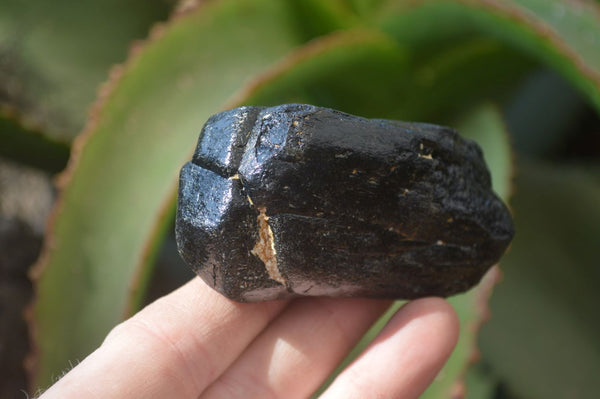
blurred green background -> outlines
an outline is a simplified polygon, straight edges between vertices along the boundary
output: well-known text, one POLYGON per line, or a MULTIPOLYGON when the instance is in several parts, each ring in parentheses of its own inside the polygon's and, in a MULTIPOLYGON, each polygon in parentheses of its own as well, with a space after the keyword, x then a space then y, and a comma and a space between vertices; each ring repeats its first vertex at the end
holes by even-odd
MULTIPOLYGON (((172 235, 176 179, 180 167, 190 156, 203 123, 212 113, 243 104, 271 105, 288 102, 305 102, 367 116, 448 124, 481 144, 492 174, 494 189, 511 204, 518 232, 509 252, 476 289, 450 299, 461 319, 461 341, 448 363, 424 398, 597 398, 600 394, 600 263, 596 256, 600 243, 600 2, 589 0, 176 0, 28 1, 4 0, 0 6, 0 398, 16 398, 50 385, 62 372, 91 352, 114 325, 156 296, 166 293, 192 276, 176 253, 172 235)), ((363 346, 384 322, 382 318, 359 345, 363 346)))

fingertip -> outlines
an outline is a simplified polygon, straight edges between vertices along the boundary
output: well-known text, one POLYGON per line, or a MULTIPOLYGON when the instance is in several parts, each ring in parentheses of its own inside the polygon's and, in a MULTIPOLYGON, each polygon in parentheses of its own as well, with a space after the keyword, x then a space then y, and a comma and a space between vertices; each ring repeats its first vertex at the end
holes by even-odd
POLYGON ((458 340, 460 328, 460 322, 455 309, 446 299, 438 297, 429 297, 425 298, 417 299, 407 303, 401 310, 404 314, 398 312, 397 315, 402 318, 399 322, 406 322, 417 318, 420 322, 428 324, 431 331, 439 332, 438 341, 445 346, 450 347, 450 352, 455 346, 458 340), (440 336, 444 338, 443 341, 439 341, 440 336))
POLYGON ((444 299, 431 297, 411 301, 398 310, 363 353, 346 369, 338 377, 323 397, 341 397, 356 398, 375 393, 381 397, 417 398, 433 380, 445 363, 455 347, 459 333, 459 319, 453 307, 444 299))

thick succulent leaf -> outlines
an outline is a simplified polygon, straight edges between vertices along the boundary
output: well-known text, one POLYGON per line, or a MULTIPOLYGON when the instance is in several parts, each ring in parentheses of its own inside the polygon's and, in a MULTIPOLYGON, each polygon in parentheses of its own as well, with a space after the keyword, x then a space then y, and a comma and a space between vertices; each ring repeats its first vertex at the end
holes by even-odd
POLYGON ((531 75, 515 95, 513 100, 506 106, 506 119, 513 137, 513 144, 518 153, 533 157, 553 157, 564 152, 565 141, 569 141, 568 137, 589 111, 586 99, 568 82, 561 76, 552 71, 544 69, 531 75))
POLYGON ((249 97, 243 102, 255 105, 274 105, 282 103, 306 103, 333 108, 368 117, 387 117, 398 116, 402 109, 399 105, 402 100, 398 94, 404 92, 407 86, 409 61, 405 51, 388 37, 377 32, 358 29, 336 34, 308 45, 291 56, 261 77, 248 89, 249 97))
POLYGON ((131 40, 145 37, 149 28, 155 21, 166 18, 170 8, 168 0, 136 0, 132 1, 106 0, 100 2, 93 0, 72 1, 66 0, 49 1, 39 0, 3 0, 0 4, 0 103, 8 103, 18 108, 23 117, 41 127, 55 137, 70 139, 83 127, 87 109, 92 103, 99 85, 106 79, 108 70, 111 65, 124 59, 131 40))
POLYGON ((289 11, 282 2, 264 1, 242 2, 224 0, 204 3, 195 11, 176 18, 133 56, 123 68, 90 124, 88 131, 75 146, 76 150, 67 174, 62 179, 67 181, 54 217, 43 260, 38 269, 41 273, 33 316, 37 338, 37 385, 45 385, 72 361, 80 359, 100 343, 109 329, 120 321, 124 313, 135 306, 148 271, 147 266, 157 241, 168 222, 179 167, 190 157, 200 128, 209 116, 219 110, 245 81, 298 44, 295 33, 288 23, 289 11))
POLYGON ((299 32, 305 39, 309 39, 328 34, 340 29, 354 29, 360 26, 366 26, 376 12, 381 3, 386 0, 329 0, 325 1, 319 0, 287 0, 292 7, 295 15, 291 23, 295 24, 299 32))
POLYGON ((310 39, 330 33, 336 30, 349 28, 361 23, 354 7, 348 0, 331 0, 327 1, 317 0, 288 0, 296 17, 292 19, 291 23, 297 26, 299 33, 306 39, 310 39))
POLYGON ((493 189, 507 204, 513 192, 513 158, 509 134, 506 129, 503 118, 500 111, 496 106, 489 104, 484 104, 471 112, 466 118, 458 121, 458 128, 461 135, 477 142, 481 147, 483 151, 485 160, 491 174, 493 189))
POLYGON ((489 399, 496 398, 509 399, 511 398, 503 394, 502 396, 496 395, 496 391, 499 385, 499 383, 495 376, 491 374, 489 370, 480 363, 476 363, 468 369, 464 381, 466 388, 462 393, 464 397, 476 399, 489 399))
MULTIPOLYGON (((548 38, 557 51, 571 59, 581 74, 585 75, 596 81, 596 89, 600 83, 600 54, 598 50, 600 46, 600 8, 588 1, 541 0, 511 0, 536 19, 531 20, 530 24, 538 27, 540 33, 546 30, 557 32, 557 37, 548 38)), ((524 14, 523 21, 528 17, 524 14)))
MULTIPOLYGON (((566 2, 562 0, 514 0, 510 1, 492 0, 485 1, 469 0, 426 0, 414 1, 390 0, 379 10, 376 22, 384 31, 393 35, 400 43, 423 43, 429 49, 431 44, 475 34, 479 35, 483 34, 498 38, 510 45, 538 59, 561 73, 583 92, 596 107, 600 108, 600 12, 597 5, 587 2, 566 2)), ((511 61, 506 59, 505 64, 511 61)))
POLYGON ((500 98, 514 87, 533 65, 531 62, 494 40, 467 37, 451 43, 440 44, 434 55, 422 54, 419 46, 409 47, 400 45, 387 35, 361 29, 330 36, 334 39, 321 41, 314 46, 308 46, 266 74, 250 88, 251 96, 246 102, 259 105, 273 105, 286 102, 304 102, 338 109, 351 113, 369 117, 449 123, 468 106, 481 102, 481 98, 492 96, 500 98))
POLYGON ((510 251, 502 262, 503 280, 496 288, 490 302, 492 320, 482 328, 480 343, 483 360, 492 367, 492 371, 519 396, 530 398, 595 398, 600 390, 598 375, 600 368, 600 318, 598 312, 600 275, 597 252, 600 234, 600 186, 597 176, 592 176, 580 169, 564 165, 548 165, 525 162, 520 164, 514 205, 517 234, 510 251))
POLYGON ((0 156, 54 173, 63 170, 67 162, 69 155, 69 146, 61 142, 53 140, 47 137, 34 128, 21 125, 22 119, 18 117, 15 111, 6 109, 6 111, 0 109, 0 156))

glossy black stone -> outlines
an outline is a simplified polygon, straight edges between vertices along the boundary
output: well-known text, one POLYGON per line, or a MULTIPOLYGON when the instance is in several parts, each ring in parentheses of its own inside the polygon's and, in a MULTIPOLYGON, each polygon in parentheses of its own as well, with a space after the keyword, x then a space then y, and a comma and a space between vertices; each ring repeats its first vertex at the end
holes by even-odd
POLYGON ((461 138, 453 129, 434 125, 362 118, 337 111, 308 105, 290 104, 274 107, 243 107, 213 115, 203 127, 193 159, 181 170, 176 228, 177 240, 181 256, 208 284, 229 298, 239 301, 258 301, 302 295, 353 296, 408 299, 432 295, 447 296, 465 291, 477 283, 490 266, 497 262, 508 246, 514 234, 512 219, 507 208, 491 189, 490 177, 480 149, 474 142, 461 138))

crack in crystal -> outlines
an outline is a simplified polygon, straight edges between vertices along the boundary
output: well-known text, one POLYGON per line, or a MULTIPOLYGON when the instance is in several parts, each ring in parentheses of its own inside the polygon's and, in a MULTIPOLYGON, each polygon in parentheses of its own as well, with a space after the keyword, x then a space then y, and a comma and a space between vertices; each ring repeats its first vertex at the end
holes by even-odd
POLYGON ((274 243, 274 239, 272 230, 268 223, 269 218, 266 214, 266 207, 258 207, 259 214, 257 217, 259 238, 251 252, 254 255, 261 259, 270 278, 285 286, 286 285, 286 281, 279 271, 274 243))

